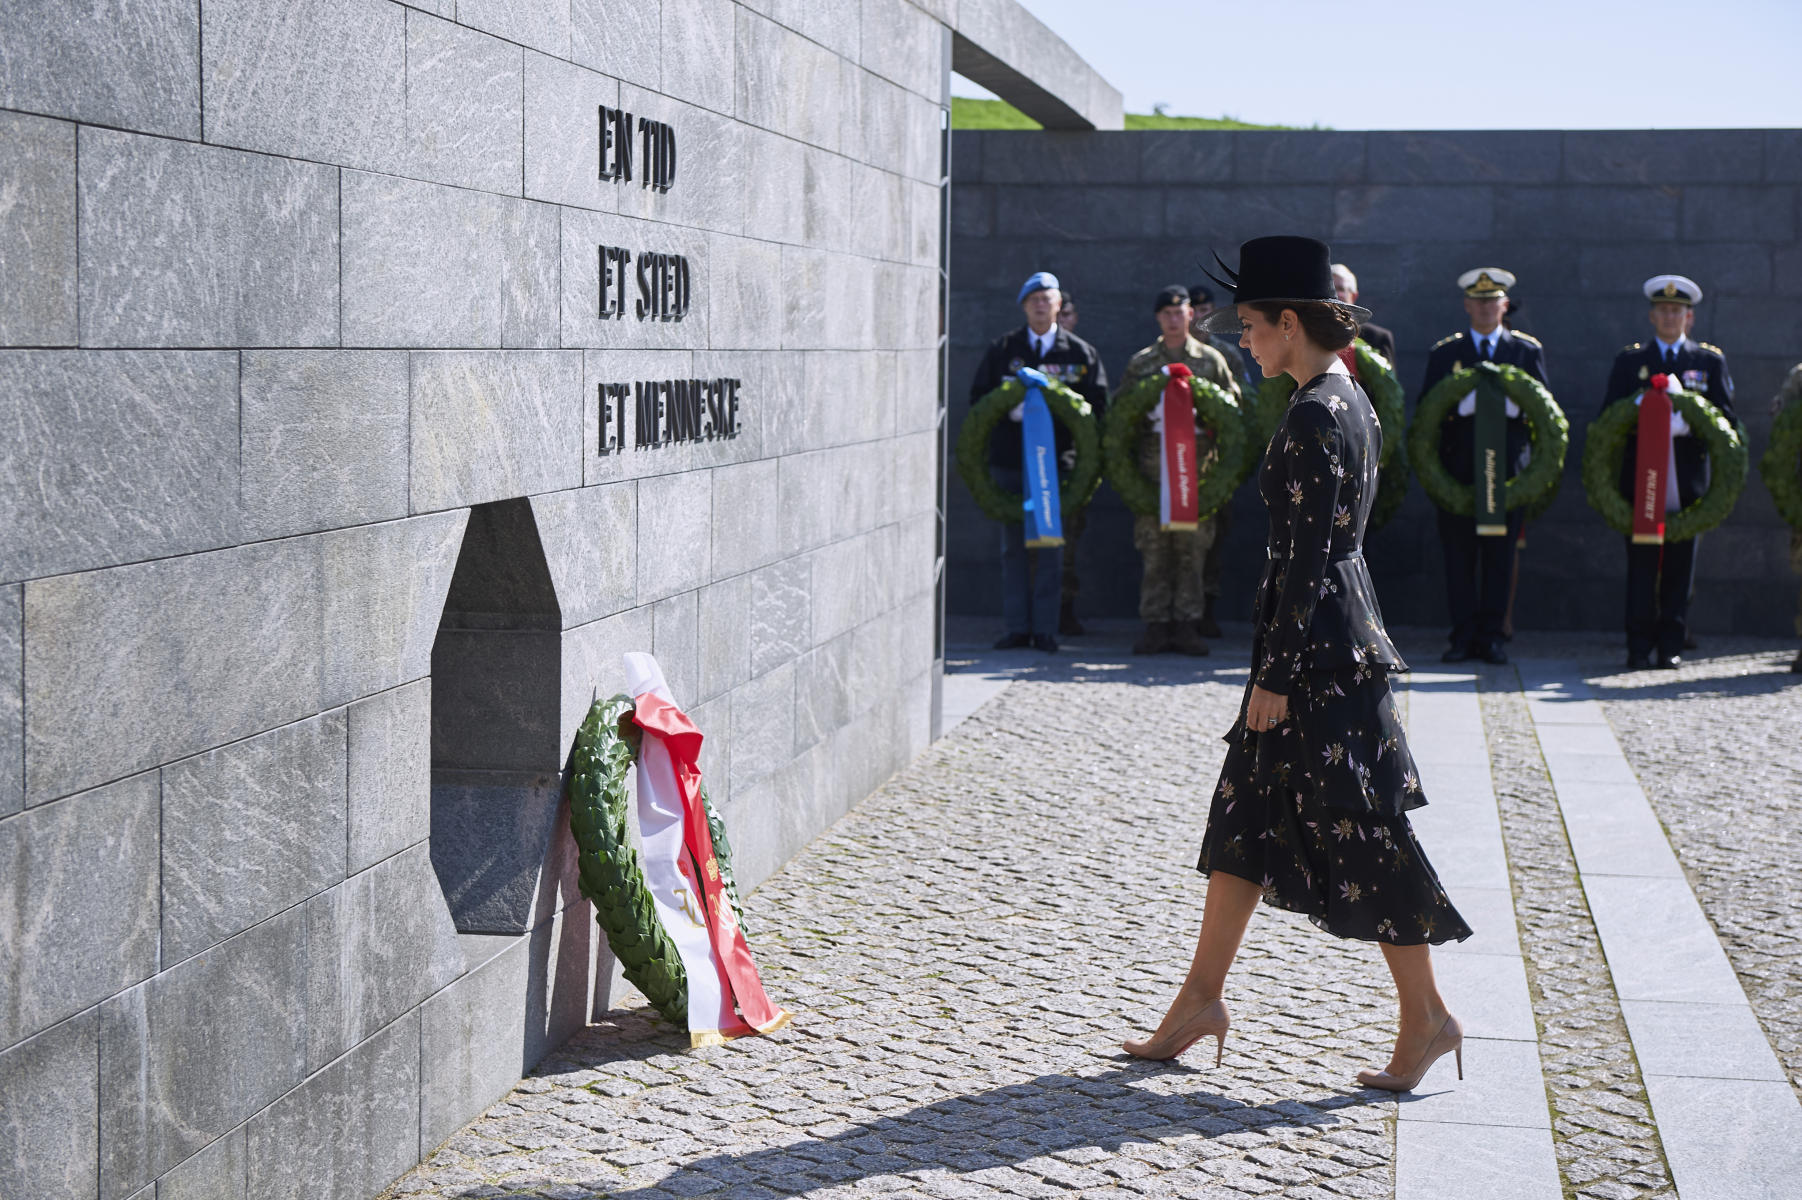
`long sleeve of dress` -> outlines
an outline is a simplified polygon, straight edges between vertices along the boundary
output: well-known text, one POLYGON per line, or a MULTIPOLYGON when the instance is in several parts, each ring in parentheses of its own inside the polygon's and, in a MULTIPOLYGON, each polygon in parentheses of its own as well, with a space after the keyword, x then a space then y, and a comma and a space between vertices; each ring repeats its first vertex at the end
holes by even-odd
POLYGON ((1264 640, 1264 657, 1258 671, 1257 685, 1273 693, 1287 694, 1299 669, 1312 618, 1324 585, 1342 476, 1342 436, 1327 403, 1306 401, 1296 403, 1286 416, 1282 454, 1289 503, 1287 545, 1276 547, 1286 552, 1277 604, 1264 640))

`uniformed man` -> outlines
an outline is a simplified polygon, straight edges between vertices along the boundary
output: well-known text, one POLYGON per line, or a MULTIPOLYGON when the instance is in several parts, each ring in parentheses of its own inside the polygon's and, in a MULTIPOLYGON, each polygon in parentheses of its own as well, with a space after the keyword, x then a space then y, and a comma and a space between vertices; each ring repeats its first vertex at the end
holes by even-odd
MULTIPOLYGON (((1385 328, 1370 322, 1366 322, 1360 325, 1359 336, 1374 351, 1386 359, 1393 367, 1396 362, 1395 342, 1393 334, 1385 328)), ((1355 304, 1359 294, 1356 276, 1346 264, 1333 264, 1331 268, 1334 291, 1340 301, 1347 304, 1355 304)))
MULTIPOLYGON (((1207 609, 1203 578, 1207 553, 1218 534, 1216 517, 1202 520, 1194 530, 1162 530, 1158 515, 1134 515, 1134 543, 1143 560, 1139 611, 1145 628, 1133 649, 1136 654, 1153 654, 1168 651, 1197 656, 1210 652, 1200 629, 1207 609)), ((1242 393, 1226 359, 1216 347, 1204 344, 1190 333, 1192 310, 1187 289, 1173 284, 1157 292, 1153 306, 1161 337, 1131 357, 1121 387, 1122 391, 1171 364, 1181 363, 1196 375, 1224 389, 1237 401, 1242 393)), ((1160 471, 1161 429, 1159 410, 1153 409, 1153 419, 1136 446, 1139 468, 1154 478, 1160 471)), ((1197 459, 1205 463, 1209 439, 1196 409, 1197 459)))
MULTIPOLYGON (((1203 323, 1215 308, 1212 290, 1203 284, 1188 288, 1192 315, 1189 332, 1196 341, 1217 351, 1225 358, 1233 379, 1238 385, 1242 396, 1252 396, 1260 382, 1250 376, 1242 353, 1230 338, 1216 339, 1203 328, 1203 323)), ((1199 628, 1204 637, 1217 638, 1223 636, 1216 617, 1217 600, 1221 593, 1226 542, 1231 526, 1231 503, 1220 508, 1213 519, 1214 536, 1207 550, 1203 576, 1205 603, 1199 628)))
MULTIPOLYGON (((1086 528, 1087 506, 1069 513, 1064 522, 1065 545, 1062 561, 1058 634, 1068 636, 1081 636, 1087 631, 1075 614, 1075 601, 1080 585, 1076 546, 1086 528)), ((1056 319, 1058 327, 1073 336, 1080 318, 1075 296, 1066 288, 1062 288, 1056 319)))
MULTIPOLYGON (((1476 517, 1437 512, 1438 532, 1443 554, 1452 627, 1443 661, 1458 662, 1476 658, 1493 663, 1506 663, 1504 627, 1517 544, 1523 518, 1522 509, 1508 512, 1506 535, 1478 535, 1476 517)), ((1516 276, 1499 267, 1468 270, 1458 278, 1469 323, 1466 330, 1442 339, 1432 347, 1420 393, 1422 398, 1446 376, 1484 361, 1516 366, 1543 384, 1547 383, 1542 345, 1530 335, 1510 331, 1502 324, 1516 276)), ((1467 394, 1441 429, 1440 454, 1447 471, 1461 484, 1473 484, 1475 474, 1476 392, 1467 394)), ((1505 456, 1509 478, 1523 469, 1530 455, 1530 429, 1518 406, 1508 400, 1505 456)))
POLYGON ((1057 316, 1057 325, 1067 333, 1075 333, 1079 317, 1079 314, 1075 298, 1068 290, 1062 290, 1061 295, 1061 303, 1057 316))
MULTIPOLYGON (((1061 298, 1057 277, 1041 270, 1027 278, 1016 299, 1026 318, 1026 325, 994 340, 986 350, 972 381, 970 396, 972 405, 1022 367, 1031 367, 1071 387, 1088 401, 1099 420, 1106 404, 1106 374, 1093 346, 1055 326, 1061 298)), ((1002 523, 1000 532, 1004 616, 1007 632, 995 645, 998 650, 1028 646, 1055 653, 1062 560, 1073 536, 1069 513, 1065 519, 1066 546, 1027 550, 1023 522, 1002 523)), ((1018 492, 1023 488, 1023 452, 1020 425, 1024 406, 1015 406, 1010 421, 999 424, 991 440, 990 462, 999 486, 1018 492)), ((1072 440, 1061 424, 1054 424, 1060 458, 1073 454, 1072 440)))
MULTIPOLYGON (((1687 334, 1703 292, 1693 280, 1680 275, 1657 275, 1643 285, 1655 338, 1631 344, 1616 355, 1601 408, 1644 390, 1653 374, 1669 374, 1686 390, 1701 394, 1733 422, 1733 384, 1721 349, 1692 340, 1687 334)), ((1635 544, 1629 536, 1626 609, 1629 669, 1679 666, 1687 630, 1687 617, 1698 538, 1655 544, 1635 544)), ((1707 489, 1711 473, 1705 444, 1674 411, 1672 419, 1672 471, 1666 485, 1666 512, 1673 512, 1697 500, 1707 489)), ((1634 455, 1630 445, 1621 467, 1620 488, 1630 502, 1633 496, 1634 455)))

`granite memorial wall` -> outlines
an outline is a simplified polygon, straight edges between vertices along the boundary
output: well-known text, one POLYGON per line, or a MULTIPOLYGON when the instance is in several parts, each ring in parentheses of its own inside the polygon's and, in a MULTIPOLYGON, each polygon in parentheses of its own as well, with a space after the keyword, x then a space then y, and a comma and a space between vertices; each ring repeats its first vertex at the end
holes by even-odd
MULTIPOLYGON (((1080 327, 1116 380, 1131 353, 1158 336, 1149 305, 1158 286, 1197 283, 1214 247, 1232 264, 1241 240, 1278 231, 1324 236, 1358 275, 1363 302, 1398 339, 1399 375, 1413 408, 1431 344, 1467 325, 1455 279, 1468 268, 1495 264, 1518 273, 1519 327, 1543 340, 1552 389, 1572 422, 1572 444, 1558 501, 1528 530, 1514 618, 1521 629, 1620 629, 1624 599, 1623 543, 1585 503, 1579 475, 1583 428, 1599 409, 1614 352, 1650 334, 1640 284, 1655 273, 1686 273, 1705 289, 1694 335, 1725 349, 1756 458, 1769 430, 1768 403, 1802 346, 1802 131, 1683 131, 958 133, 954 135, 950 411, 954 429, 968 410, 968 384, 986 339, 1022 323, 1012 299, 1027 273, 1048 268, 1079 297, 1080 327)), ((1700 633, 1790 634, 1797 583, 1787 564, 1787 534, 1754 470, 1733 517, 1701 541, 1692 622, 1700 633)), ((1370 538, 1369 555, 1390 623, 1441 629, 1447 624, 1442 568, 1432 507, 1417 485, 1398 518, 1370 538)), ((1136 617, 1139 566, 1124 505, 1104 486, 1079 551, 1085 616, 1136 617)), ((949 506, 948 605, 954 613, 1000 614, 993 527, 954 483, 949 506)), ((1221 615, 1247 620, 1264 549, 1263 508, 1249 485, 1236 496, 1221 615)))
POLYGON ((305 0, 4 0, 0 19, 0 1196, 366 1198, 409 1168, 617 996, 613 966, 574 881, 561 779, 576 727, 594 698, 622 690, 622 651, 652 651, 707 738, 702 764, 753 885, 926 744, 933 734, 941 556, 944 159, 948 69, 960 63, 1056 124, 1119 124, 1119 96, 1013 2, 800 4, 779 0, 305 0))

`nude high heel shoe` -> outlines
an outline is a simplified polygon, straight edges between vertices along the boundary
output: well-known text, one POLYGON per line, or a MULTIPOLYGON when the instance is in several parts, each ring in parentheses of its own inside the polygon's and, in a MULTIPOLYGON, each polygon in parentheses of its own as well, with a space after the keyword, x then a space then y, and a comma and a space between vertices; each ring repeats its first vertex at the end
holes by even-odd
POLYGON ((1460 1023, 1449 1013, 1440 1030, 1435 1036, 1412 1071, 1405 1075, 1392 1075, 1386 1071, 1361 1070, 1356 1077, 1360 1085, 1399 1093, 1412 1091, 1421 1081, 1434 1062, 1449 1052, 1454 1055, 1459 1080, 1463 1079, 1461 1056, 1463 1033, 1460 1023))
POLYGON ((1216 998, 1204 1007, 1194 1016, 1162 1039, 1130 1040, 1123 1043, 1123 1049, 1129 1054, 1149 1060, 1164 1061, 1175 1059, 1201 1038, 1211 1036, 1216 1039, 1216 1066, 1220 1065, 1223 1053, 1224 1039, 1230 1027, 1230 1015, 1222 999, 1216 998))

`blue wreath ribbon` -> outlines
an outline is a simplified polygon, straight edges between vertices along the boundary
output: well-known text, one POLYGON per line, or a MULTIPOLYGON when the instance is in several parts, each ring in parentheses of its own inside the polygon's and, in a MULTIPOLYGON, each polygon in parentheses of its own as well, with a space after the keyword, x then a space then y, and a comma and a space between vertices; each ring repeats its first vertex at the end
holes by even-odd
POLYGON ((1057 468, 1058 462, 1054 424, 1044 392, 1051 382, 1043 373, 1030 368, 1021 368, 1014 373, 1026 389, 1022 423, 1024 478, 1025 546, 1034 548, 1063 546, 1064 539, 1057 468))

